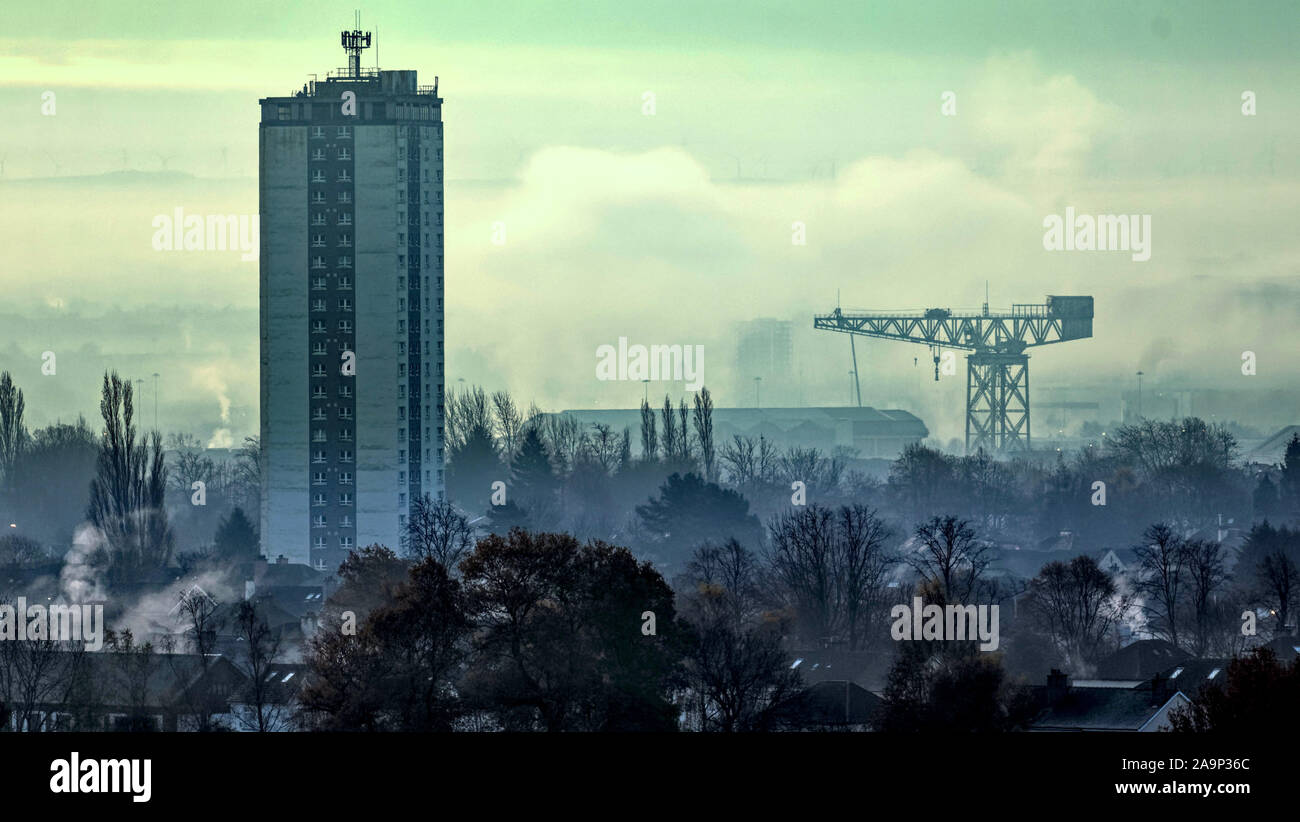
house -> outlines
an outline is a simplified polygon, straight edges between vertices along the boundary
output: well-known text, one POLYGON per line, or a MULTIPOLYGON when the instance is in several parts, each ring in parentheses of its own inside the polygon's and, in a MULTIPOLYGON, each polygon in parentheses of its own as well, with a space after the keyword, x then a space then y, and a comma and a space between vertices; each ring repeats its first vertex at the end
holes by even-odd
POLYGON ((161 731, 193 730, 201 724, 199 717, 208 716, 218 723, 230 712, 230 700, 244 685, 245 679, 231 662, 222 657, 201 657, 196 654, 166 654, 135 652, 91 652, 29 651, 46 661, 25 667, 27 671, 42 671, 39 676, 3 678, 9 689, 0 696, 9 712, 7 723, 12 730, 161 731))
POLYGON ((788 730, 870 730, 873 718, 882 704, 881 698, 860 686, 847 680, 824 680, 801 691, 777 709, 777 721, 780 726, 788 730))
POLYGON ((892 655, 873 651, 856 651, 833 647, 801 650, 791 652, 790 668, 798 672, 806 685, 812 686, 827 681, 847 681, 868 690, 878 691, 883 688, 892 662, 892 655))
POLYGON ((1157 674, 1153 679, 1167 681, 1172 687, 1176 687, 1193 700, 1197 700, 1205 687, 1224 687, 1228 679, 1227 672, 1231 660, 1226 658, 1214 659, 1187 659, 1157 674))
POLYGON ((1039 693, 1043 709, 1029 726, 1030 731, 1115 732, 1155 732, 1171 727, 1170 715, 1177 707, 1190 704, 1190 700, 1167 680, 1157 676, 1137 687, 1089 687, 1079 683, 1071 684, 1066 674, 1054 669, 1048 675, 1046 688, 1039 693))
MULTIPOLYGON (((0 699, 7 714, 3 722, 12 730, 121 731, 193 731, 205 726, 217 729, 250 730, 249 716, 255 716, 257 708, 246 673, 223 655, 148 653, 136 650, 124 652, 29 652, 45 657, 45 662, 24 666, 24 672, 42 671, 41 677, 13 676, 0 679, 0 699)), ((274 712, 277 729, 286 729, 306 670, 304 666, 275 663, 267 667, 268 686, 260 690, 264 715, 274 712)))
POLYGON ((1096 678, 1102 680, 1130 680, 1145 681, 1164 671, 1168 671, 1178 664, 1190 658, 1190 655, 1182 651, 1167 641, 1159 639, 1144 639, 1129 644, 1097 662, 1095 673, 1096 678))

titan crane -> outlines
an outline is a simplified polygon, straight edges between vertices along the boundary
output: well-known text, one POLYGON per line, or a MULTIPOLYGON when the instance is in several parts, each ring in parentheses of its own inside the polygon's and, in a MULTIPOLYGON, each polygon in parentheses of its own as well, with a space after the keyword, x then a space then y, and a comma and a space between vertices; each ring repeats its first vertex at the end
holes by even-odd
POLYGON ((936 381, 939 377, 939 351, 945 347, 973 352, 967 355, 966 453, 981 449, 1000 453, 1029 450, 1030 444, 1030 404, 1027 348, 1092 337, 1093 298, 1089 296, 1048 296, 1045 304, 1014 304, 1010 312, 990 312, 987 302, 979 313, 959 314, 949 309, 932 308, 919 312, 843 312, 838 306, 831 314, 814 316, 814 328, 870 337, 923 344, 935 351, 936 381))

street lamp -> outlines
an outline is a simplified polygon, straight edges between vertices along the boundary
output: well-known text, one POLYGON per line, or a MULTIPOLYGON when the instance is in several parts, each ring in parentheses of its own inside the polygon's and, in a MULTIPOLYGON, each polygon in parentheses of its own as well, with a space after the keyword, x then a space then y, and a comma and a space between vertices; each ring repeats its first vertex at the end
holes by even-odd
POLYGON ((1140 370, 1136 374, 1138 379, 1137 416, 1139 420, 1142 418, 1142 379, 1144 372, 1140 370))

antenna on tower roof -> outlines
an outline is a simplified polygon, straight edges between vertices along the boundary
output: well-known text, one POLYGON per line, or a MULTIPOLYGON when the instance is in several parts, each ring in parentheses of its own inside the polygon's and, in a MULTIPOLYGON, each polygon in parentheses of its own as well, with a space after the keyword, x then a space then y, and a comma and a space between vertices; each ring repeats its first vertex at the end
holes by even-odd
POLYGON ((357 78, 361 77, 361 55, 363 50, 371 46, 372 36, 370 32, 361 32, 360 27, 360 14, 357 10, 355 19, 356 21, 354 30, 341 32, 341 43, 348 55, 348 72, 350 77, 357 78))

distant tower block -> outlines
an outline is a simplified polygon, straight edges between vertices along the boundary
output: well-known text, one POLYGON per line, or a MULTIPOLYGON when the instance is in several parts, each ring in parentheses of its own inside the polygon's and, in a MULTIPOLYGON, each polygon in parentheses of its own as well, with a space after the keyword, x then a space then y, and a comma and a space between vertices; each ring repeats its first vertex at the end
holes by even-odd
POLYGON ((437 85, 419 86, 415 70, 390 71, 361 67, 361 53, 373 42, 369 33, 354 29, 340 35, 349 64, 287 96, 260 99, 260 387, 263 478, 261 533, 263 551, 333 571, 352 549, 378 542, 397 551, 413 504, 423 495, 443 496, 444 326, 443 127, 437 85))

